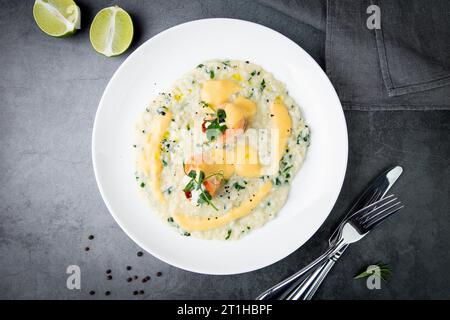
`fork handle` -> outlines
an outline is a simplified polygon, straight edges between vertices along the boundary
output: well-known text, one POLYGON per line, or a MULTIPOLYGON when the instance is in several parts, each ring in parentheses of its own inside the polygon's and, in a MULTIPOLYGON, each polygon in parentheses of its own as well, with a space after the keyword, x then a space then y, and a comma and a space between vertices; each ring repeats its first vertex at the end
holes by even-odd
POLYGON ((279 283, 265 291, 256 298, 256 300, 267 300, 280 299, 281 296, 287 292, 289 292, 288 290, 313 270, 322 264, 333 252, 333 247, 330 247, 328 250, 311 263, 296 273, 285 279, 279 283))
POLYGON ((337 261, 347 248, 349 244, 346 244, 337 252, 332 256, 321 266, 308 276, 285 297, 285 300, 311 300, 313 296, 329 272, 337 261))
POLYGON ((327 261, 329 257, 334 256, 345 244, 342 240, 334 244, 330 247, 320 256, 311 263, 296 273, 289 277, 285 279, 276 285, 268 289, 258 296, 255 300, 262 300, 283 299, 290 292, 292 287, 297 287, 297 284, 308 275, 319 267, 327 261))

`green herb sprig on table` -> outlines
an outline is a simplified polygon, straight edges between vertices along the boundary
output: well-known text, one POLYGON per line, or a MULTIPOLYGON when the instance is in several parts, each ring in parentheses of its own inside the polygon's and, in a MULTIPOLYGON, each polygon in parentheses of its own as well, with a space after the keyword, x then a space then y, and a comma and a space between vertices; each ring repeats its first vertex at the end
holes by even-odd
MULTIPOLYGON (((379 268, 380 272, 380 276, 382 280, 387 281, 389 281, 388 280, 392 273, 392 271, 388 264, 387 264, 378 263, 373 265, 376 266, 379 268)), ((357 279, 366 278, 374 274, 373 272, 368 272, 366 267, 366 270, 354 276, 354 279, 357 279)))

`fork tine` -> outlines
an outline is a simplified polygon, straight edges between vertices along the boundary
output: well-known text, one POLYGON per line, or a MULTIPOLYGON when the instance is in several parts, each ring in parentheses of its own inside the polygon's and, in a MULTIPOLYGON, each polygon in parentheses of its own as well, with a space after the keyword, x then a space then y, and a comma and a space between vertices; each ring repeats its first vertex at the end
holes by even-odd
POLYGON ((372 211, 376 206, 380 206, 386 202, 391 201, 394 196, 393 194, 388 196, 387 196, 377 201, 372 203, 361 209, 357 211, 353 214, 351 219, 359 217, 368 212, 372 211))
POLYGON ((404 208, 404 205, 401 205, 401 202, 399 202, 392 206, 391 210, 385 209, 388 211, 382 212, 379 214, 374 218, 367 222, 364 228, 368 229, 372 229, 375 227, 387 218, 397 212, 403 208, 404 208))
POLYGON ((375 212, 375 210, 378 210, 393 202, 397 200, 397 198, 390 197, 389 199, 384 198, 388 201, 383 201, 385 202, 378 201, 374 207, 370 210, 365 213, 362 214, 355 218, 357 219, 362 223, 366 222, 366 221, 372 217, 375 212), (365 220, 363 222, 363 219, 367 219, 365 220))
POLYGON ((393 200, 390 202, 385 204, 385 205, 378 207, 367 214, 365 218, 363 219, 359 219, 358 222, 360 222, 362 224, 366 224, 380 215, 392 209, 402 203, 399 201, 393 204, 390 203, 395 200, 393 200), (387 205, 389 205, 388 207, 384 207, 387 205))

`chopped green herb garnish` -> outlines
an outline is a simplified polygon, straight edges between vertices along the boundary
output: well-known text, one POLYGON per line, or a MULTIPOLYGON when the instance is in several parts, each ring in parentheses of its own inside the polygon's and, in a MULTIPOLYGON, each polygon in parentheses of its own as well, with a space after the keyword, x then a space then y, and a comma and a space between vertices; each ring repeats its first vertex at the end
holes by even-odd
POLYGON ((240 190, 245 189, 245 187, 240 185, 238 184, 240 183, 235 182, 233 185, 236 190, 240 190))
POLYGON ((205 67, 204 66, 204 64, 200 64, 196 67, 199 68, 205 67))
POLYGON ((165 168, 168 164, 166 160, 162 159, 162 163, 165 168))
POLYGON ((173 217, 169 217, 167 220, 167 222, 171 223, 175 222, 174 221, 173 217))
POLYGON ((221 109, 218 109, 217 112, 217 118, 219 123, 221 123, 225 122, 226 114, 225 110, 221 109))
POLYGON ((197 190, 201 188, 201 186, 204 181, 205 175, 203 171, 200 171, 198 176, 198 180, 196 188, 197 190))
POLYGON ((163 106, 161 108, 160 106, 157 110, 157 113, 160 115, 165 116, 167 111, 167 107, 163 106))
POLYGON ((143 182, 141 182, 140 187, 143 188, 145 187, 145 183, 143 182))
POLYGON ((300 144, 302 140, 303 141, 309 146, 310 142, 310 133, 308 127, 306 126, 300 133, 297 138, 297 144, 300 144))
POLYGON ((230 238, 232 231, 231 229, 228 229, 227 233, 227 237, 226 235, 225 240, 228 240, 230 238))
POLYGON ((195 186, 195 182, 193 178, 192 180, 188 182, 188 185, 187 183, 183 190, 185 192, 189 192, 193 190, 195 186))
POLYGON ((275 183, 277 186, 281 185, 281 182, 279 178, 277 177, 275 181, 275 183))
POLYGON ((209 123, 206 127, 206 131, 207 139, 210 141, 216 140, 220 135, 224 133, 227 128, 225 124, 226 114, 225 110, 221 109, 218 109, 216 113, 214 118, 212 119, 205 120, 205 123, 209 123))
POLYGON ((185 236, 189 236, 192 235, 188 232, 184 232, 183 235, 185 236))
POLYGON ((196 177, 196 171, 195 170, 191 170, 187 175, 193 179, 197 178, 196 177))
MULTIPOLYGON (((256 70, 252 71, 250 74, 250 78, 249 76, 248 81, 249 83, 256 74, 256 70)), ((253 93, 252 94, 253 96, 253 93)))
POLYGON ((164 193, 167 193, 169 195, 172 193, 173 187, 168 187, 165 191, 164 189, 164 193))
POLYGON ((212 108, 210 109, 214 110, 209 104, 202 100, 202 101, 199 102, 200 106, 203 108, 212 108))
POLYGON ((214 79, 215 75, 214 71, 212 70, 210 70, 209 75, 210 75, 210 79, 214 79))
POLYGON ((263 79, 260 84, 260 90, 261 92, 264 91, 264 90, 266 87, 265 79, 263 79))

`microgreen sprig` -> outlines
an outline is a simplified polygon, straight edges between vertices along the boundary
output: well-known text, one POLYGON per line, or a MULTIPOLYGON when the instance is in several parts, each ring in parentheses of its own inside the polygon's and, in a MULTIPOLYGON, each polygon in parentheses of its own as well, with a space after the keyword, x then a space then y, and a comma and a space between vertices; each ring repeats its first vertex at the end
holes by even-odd
POLYGON ((183 162, 183 170, 186 175, 192 179, 187 183, 183 189, 183 192, 190 192, 194 190, 200 190, 199 203, 206 203, 217 211, 218 209, 213 203, 211 194, 206 190, 202 186, 204 181, 214 176, 219 176, 223 177, 223 173, 221 172, 216 173, 209 175, 206 178, 204 171, 199 170, 198 175, 195 170, 191 170, 187 173, 185 169, 185 165, 183 162))
POLYGON ((207 122, 208 123, 207 127, 205 124, 206 133, 207 139, 210 141, 216 140, 218 136, 224 133, 227 128, 225 124, 226 114, 225 110, 221 109, 218 109, 215 113, 211 119, 204 119, 206 125, 207 122))

